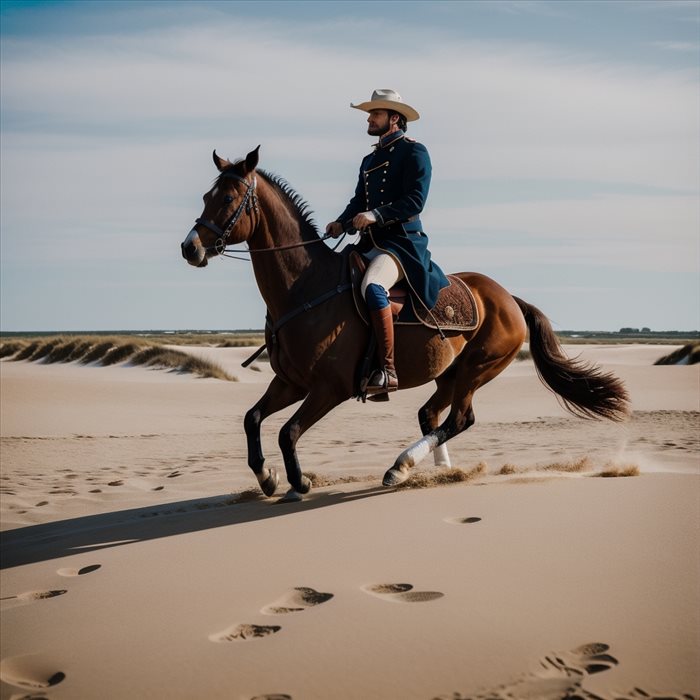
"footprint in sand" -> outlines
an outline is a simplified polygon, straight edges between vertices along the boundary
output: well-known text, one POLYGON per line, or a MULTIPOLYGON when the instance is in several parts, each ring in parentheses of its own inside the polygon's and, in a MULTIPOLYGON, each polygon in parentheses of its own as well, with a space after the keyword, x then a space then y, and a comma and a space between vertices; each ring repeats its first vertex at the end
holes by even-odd
POLYGON ((453 524, 473 524, 481 521, 482 519, 480 517, 472 516, 467 517, 448 517, 444 518, 444 521, 453 524))
POLYGON ((536 698, 540 700, 559 700, 563 697, 581 700, 593 700, 598 697, 587 693, 581 686, 587 676, 611 669, 619 663, 616 659, 608 653, 609 645, 602 643, 587 644, 565 653, 553 653, 540 660, 540 669, 532 673, 524 674, 510 683, 467 695, 456 693, 435 698, 435 700, 508 700, 514 698, 536 698))
POLYGON ((65 673, 56 670, 56 666, 47 655, 36 654, 5 658, 0 664, 0 679, 4 682, 18 687, 39 690, 55 686, 65 679, 65 673))
POLYGON ((209 639, 214 642, 231 642, 246 641, 271 635, 277 633, 282 627, 275 625, 264 626, 252 624, 239 624, 232 626, 221 632, 210 635, 209 639))
POLYGON ((320 592, 308 587, 296 587, 288 593, 273 603, 262 608, 261 613, 269 615, 276 615, 302 611, 323 603, 333 598, 333 594, 320 592))
POLYGON ((361 587, 363 591, 387 601, 408 603, 421 602, 427 602, 438 599, 444 596, 443 592, 431 591, 413 591, 413 584, 403 583, 384 583, 382 584, 372 584, 361 587))
POLYGON ((65 577, 71 577, 80 576, 94 572, 101 568, 101 564, 94 564, 78 568, 62 568, 56 571, 58 574, 65 577))

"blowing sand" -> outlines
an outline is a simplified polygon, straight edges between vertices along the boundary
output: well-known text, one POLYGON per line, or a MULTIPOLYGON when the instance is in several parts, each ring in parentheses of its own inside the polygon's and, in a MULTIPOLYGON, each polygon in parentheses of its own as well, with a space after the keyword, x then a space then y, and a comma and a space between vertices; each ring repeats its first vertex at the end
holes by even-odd
MULTIPOLYGON (((399 452, 420 436, 415 412, 432 390, 430 386, 400 393, 385 404, 347 402, 309 431, 298 446, 301 464, 320 484, 299 504, 250 496, 256 480, 248 469, 241 419, 273 376, 266 362, 240 368, 250 350, 193 348, 188 351, 215 360, 240 380, 234 383, 126 366, 92 367, 3 361, 0 365, 2 457, 2 600, 1 699, 47 698, 79 700, 137 698, 263 700, 391 700, 693 698, 700 696, 700 366, 652 366, 669 346, 569 346, 624 379, 632 397, 634 416, 621 425, 570 418, 537 378, 531 362, 516 363, 475 395, 476 425, 448 445, 453 465, 472 475, 465 483, 429 488, 386 490, 380 480, 399 452), (604 479, 601 473, 639 475, 604 479)), ((267 419, 262 442, 269 466, 281 467, 276 435, 293 408, 267 419)), ((418 469, 425 484, 437 470, 427 459, 418 469)))

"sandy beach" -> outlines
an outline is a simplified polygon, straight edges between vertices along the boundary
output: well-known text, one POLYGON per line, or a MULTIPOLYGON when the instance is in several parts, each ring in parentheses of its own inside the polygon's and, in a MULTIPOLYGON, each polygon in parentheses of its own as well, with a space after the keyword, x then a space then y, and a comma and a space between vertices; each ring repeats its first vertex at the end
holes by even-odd
MULTIPOLYGON (((700 366, 653 366, 673 345, 575 345, 565 350, 601 365, 626 381, 634 410, 629 422, 618 424, 572 418, 538 380, 531 361, 516 362, 475 396, 476 424, 448 445, 453 465, 472 475, 465 483, 423 488, 384 489, 380 479, 399 453, 420 436, 415 412, 432 391, 430 386, 398 393, 386 404, 347 402, 311 429, 298 444, 301 465, 317 484, 301 503, 279 503, 287 482, 271 500, 250 495, 257 483, 247 466, 242 418, 273 376, 267 362, 240 368, 251 348, 187 348, 188 352, 214 360, 239 380, 230 382, 124 365, 106 367, 2 361, 0 365, 2 462, 0 520, 2 530, 0 699, 111 700, 134 698, 266 700, 393 700, 687 698, 700 697, 700 366), (626 471, 637 476, 604 478, 599 474, 626 471)), ((276 434, 294 408, 271 417, 263 424, 263 448, 269 465, 282 469, 276 434)), ((437 470, 428 459, 416 471, 429 474, 437 470)))

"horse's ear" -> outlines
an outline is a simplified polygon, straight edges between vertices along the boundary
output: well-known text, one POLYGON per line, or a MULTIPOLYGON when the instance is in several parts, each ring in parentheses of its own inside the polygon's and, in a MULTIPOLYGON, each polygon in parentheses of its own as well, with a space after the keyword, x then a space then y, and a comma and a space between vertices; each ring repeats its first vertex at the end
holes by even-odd
POLYGON ((227 160, 219 157, 214 149, 213 154, 213 159, 217 169, 221 172, 227 168, 231 167, 231 163, 227 160))
POLYGON ((252 172, 257 167, 259 160, 259 153, 260 145, 257 147, 246 156, 245 163, 246 174, 252 172))

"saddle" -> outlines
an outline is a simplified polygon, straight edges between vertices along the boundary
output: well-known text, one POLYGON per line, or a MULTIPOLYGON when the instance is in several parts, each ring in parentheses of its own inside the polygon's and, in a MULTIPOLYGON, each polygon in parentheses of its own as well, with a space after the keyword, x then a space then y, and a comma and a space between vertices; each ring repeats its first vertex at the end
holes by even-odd
MULTIPOLYGON (((437 302, 433 308, 429 309, 411 293, 403 280, 389 290, 389 300, 396 325, 422 325, 438 331, 467 331, 475 329, 479 323, 477 306, 471 290, 460 278, 454 275, 446 275, 451 284, 440 291, 437 302)), ((367 261, 358 253, 354 251, 349 254, 350 277, 353 287, 353 297, 358 313, 365 323, 369 324, 366 304, 361 294, 361 283, 367 267, 367 261)))

